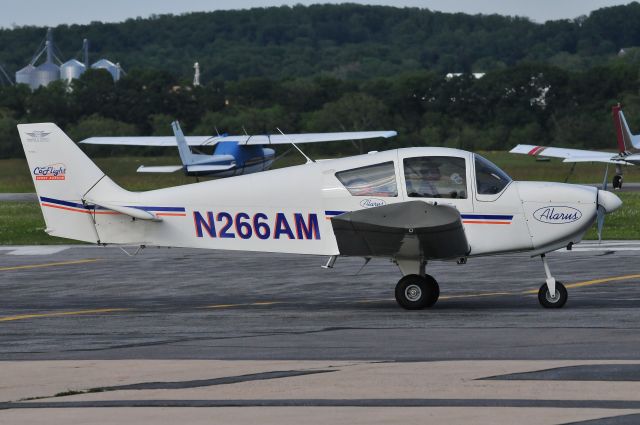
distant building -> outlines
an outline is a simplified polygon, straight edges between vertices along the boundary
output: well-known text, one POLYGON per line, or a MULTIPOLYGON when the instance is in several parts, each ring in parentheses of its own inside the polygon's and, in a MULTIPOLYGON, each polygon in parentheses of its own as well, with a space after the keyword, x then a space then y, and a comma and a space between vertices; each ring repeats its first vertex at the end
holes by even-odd
MULTIPOLYGON (((74 59, 69 60, 63 63, 54 53, 54 46, 52 29, 50 27, 47 32, 45 47, 37 53, 28 65, 16 72, 15 77, 17 84, 28 84, 33 91, 42 86, 46 86, 54 81, 63 80, 69 83, 74 79, 78 78, 89 68, 88 48, 89 44, 87 39, 83 39, 83 49, 84 63, 74 59), (36 64, 40 58, 46 52, 45 61, 36 67, 36 64)), ((90 67, 94 69, 105 69, 111 74, 114 81, 118 81, 123 73, 121 66, 105 59, 100 59, 90 67)))
MULTIPOLYGON (((447 73, 445 77, 448 81, 449 80, 453 78, 458 77, 465 75, 465 73, 447 73)), ((486 73, 471 73, 471 75, 475 77, 477 79, 479 79, 484 77, 486 73)))
POLYGON ((91 69, 103 69, 107 71, 111 74, 114 81, 118 81, 121 77, 122 71, 121 67, 119 63, 114 64, 114 63, 106 59, 101 59, 91 65, 91 69))

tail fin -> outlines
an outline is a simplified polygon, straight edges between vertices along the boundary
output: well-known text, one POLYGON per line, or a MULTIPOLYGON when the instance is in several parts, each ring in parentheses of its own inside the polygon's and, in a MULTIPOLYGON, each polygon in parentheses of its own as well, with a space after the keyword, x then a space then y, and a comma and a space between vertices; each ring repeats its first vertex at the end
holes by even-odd
POLYGON ((624 116, 621 105, 619 104, 612 107, 612 115, 617 138, 619 152, 623 153, 627 152, 628 148, 632 147, 635 149, 640 149, 640 135, 634 135, 632 134, 624 116))
POLYGON ((176 140, 180 157, 182 162, 185 167, 192 164, 196 162, 195 159, 195 155, 191 151, 186 140, 177 120, 171 123, 176 140))
POLYGON ((44 217, 48 233, 55 236, 91 242, 99 241, 93 220, 93 210, 84 206, 84 197, 98 182, 117 191, 124 191, 107 177, 77 146, 59 127, 52 123, 18 124, 18 130, 44 217), (70 210, 78 214, 69 214, 70 210))

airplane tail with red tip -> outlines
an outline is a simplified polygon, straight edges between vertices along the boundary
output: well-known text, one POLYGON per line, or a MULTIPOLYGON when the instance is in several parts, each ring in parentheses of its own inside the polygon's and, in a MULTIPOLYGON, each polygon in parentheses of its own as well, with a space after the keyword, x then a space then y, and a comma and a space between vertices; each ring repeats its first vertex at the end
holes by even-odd
POLYGON ((618 104, 612 107, 612 115, 617 138, 618 149, 621 154, 624 154, 628 152, 630 148, 640 150, 640 135, 633 135, 624 116, 621 105, 618 104))

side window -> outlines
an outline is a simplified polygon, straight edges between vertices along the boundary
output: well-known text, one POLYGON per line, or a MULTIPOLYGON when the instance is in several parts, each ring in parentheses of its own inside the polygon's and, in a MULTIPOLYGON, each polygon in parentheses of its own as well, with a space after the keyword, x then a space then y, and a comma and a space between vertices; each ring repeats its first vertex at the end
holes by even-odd
POLYGON ((456 157, 417 157, 404 159, 404 173, 406 182, 408 197, 451 198, 467 199, 467 189, 465 159, 456 157))
POLYGON ((477 193, 480 195, 492 195, 500 193, 512 179, 503 171, 490 161, 479 155, 475 154, 476 183, 477 187, 477 193))
POLYGON ((393 162, 386 162, 378 164, 349 170, 337 172, 335 176, 348 190, 352 195, 357 196, 397 197, 397 187, 393 162))

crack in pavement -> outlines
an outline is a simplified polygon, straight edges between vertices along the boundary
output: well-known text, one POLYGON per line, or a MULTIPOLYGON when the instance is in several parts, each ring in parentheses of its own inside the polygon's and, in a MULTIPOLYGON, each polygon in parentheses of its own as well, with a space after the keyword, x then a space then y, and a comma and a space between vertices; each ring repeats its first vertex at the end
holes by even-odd
MULTIPOLYGON (((285 378, 325 373, 336 372, 340 369, 327 370, 329 369, 303 370, 271 371, 243 375, 206 379, 183 381, 169 381, 147 382, 114 386, 98 387, 85 390, 71 390, 59 393, 52 396, 46 396, 34 397, 17 401, 19 402, 54 398, 92 393, 117 391, 128 390, 157 390, 180 389, 186 389, 219 385, 225 385, 244 382, 285 378)), ((0 410, 2 407, 2 403, 0 403, 0 410)))
POLYGON ((15 409, 72 408, 111 408, 134 407, 515 407, 560 408, 621 409, 640 409, 640 401, 628 400, 577 400, 517 399, 233 399, 231 400, 125 400, 91 401, 47 402, 10 402, 0 403, 0 410, 15 409))
POLYGON ((563 366, 554 368, 550 368, 533 371, 500 375, 481 378, 476 380, 531 380, 554 381, 602 381, 625 382, 636 382, 640 381, 640 364, 590 364, 586 365, 563 366))

